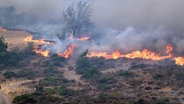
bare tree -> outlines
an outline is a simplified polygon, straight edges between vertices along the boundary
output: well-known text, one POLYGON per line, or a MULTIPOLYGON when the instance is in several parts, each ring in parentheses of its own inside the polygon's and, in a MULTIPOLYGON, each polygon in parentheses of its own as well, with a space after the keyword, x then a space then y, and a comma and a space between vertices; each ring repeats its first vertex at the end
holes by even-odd
POLYGON ((67 33, 72 33, 74 37, 75 36, 78 36, 82 34, 85 34, 87 32, 87 28, 91 23, 90 18, 91 14, 91 10, 90 5, 86 2, 84 2, 80 1, 76 6, 72 5, 67 8, 64 12, 63 14, 64 18, 64 23, 65 25, 63 27, 63 35, 65 35, 67 33))

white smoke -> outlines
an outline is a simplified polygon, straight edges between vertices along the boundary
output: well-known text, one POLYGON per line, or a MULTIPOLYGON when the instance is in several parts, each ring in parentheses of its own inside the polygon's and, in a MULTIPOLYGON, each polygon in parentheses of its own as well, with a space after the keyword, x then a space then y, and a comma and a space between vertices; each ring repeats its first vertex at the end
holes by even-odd
MULTIPOLYGON (((101 30, 95 30, 99 32, 97 38, 91 39, 92 43, 90 42, 85 44, 84 48, 89 48, 89 45, 91 50, 105 50, 103 51, 109 50, 111 51, 120 49, 121 51, 125 51, 133 49, 138 49, 149 48, 154 50, 159 51, 164 49, 166 44, 170 43, 176 46, 175 49, 177 52, 182 53, 184 52, 184 46, 183 48, 184 40, 184 13, 182 13, 184 9, 184 0, 84 0, 91 3, 92 10, 93 10, 91 19, 94 23, 100 27, 106 28, 101 30)), ((70 5, 76 3, 81 0, 0 0, 0 7, 9 6, 14 6, 18 13, 24 13, 27 15, 40 18, 41 20, 43 19, 53 21, 62 20, 62 16, 63 10, 67 8, 70 5)))

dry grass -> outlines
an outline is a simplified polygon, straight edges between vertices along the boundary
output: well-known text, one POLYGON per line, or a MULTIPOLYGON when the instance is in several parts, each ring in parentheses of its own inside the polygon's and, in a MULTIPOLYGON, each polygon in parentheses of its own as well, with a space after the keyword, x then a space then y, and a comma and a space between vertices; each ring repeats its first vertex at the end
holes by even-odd
POLYGON ((4 37, 5 40, 8 44, 9 49, 11 49, 17 47, 21 49, 23 49, 27 46, 27 42, 24 42, 23 39, 29 35, 31 35, 29 33, 22 31, 1 31, 0 29, 0 36, 4 37))

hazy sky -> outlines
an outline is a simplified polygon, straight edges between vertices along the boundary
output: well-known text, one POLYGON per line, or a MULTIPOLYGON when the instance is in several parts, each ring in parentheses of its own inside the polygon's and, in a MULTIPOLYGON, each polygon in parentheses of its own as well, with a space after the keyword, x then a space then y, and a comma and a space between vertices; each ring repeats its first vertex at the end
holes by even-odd
MULTIPOLYGON (((165 45, 171 41, 177 46, 176 48, 180 53, 184 53, 184 12, 183 14, 184 6, 184 0, 84 0, 90 2, 93 11, 91 19, 97 25, 101 27, 107 27, 105 30, 107 33, 103 35, 104 43, 103 48, 105 44, 109 49, 114 48, 113 44, 117 45, 119 43, 121 48, 123 43, 133 46, 130 47, 136 46, 138 48, 144 47, 145 44, 147 48, 155 46, 159 51, 161 44, 164 48, 165 45), (107 32, 108 28, 115 30, 121 31, 116 40, 112 41, 111 37, 112 33, 108 31, 107 32), (109 38, 111 42, 107 41, 109 38), (108 45, 106 42, 109 42, 109 47, 108 45), (110 36, 110 38, 107 37, 110 36)), ((67 8, 71 4, 75 4, 80 0, 0 0, 0 6, 7 6, 11 5, 15 7, 19 13, 23 12, 28 15, 36 17, 41 17, 41 19, 56 20, 62 18, 62 11, 67 8)), ((103 39, 102 42, 103 44, 103 39)))
MULTIPOLYGON (((184 27, 184 12, 183 14, 184 6, 184 0, 87 0, 85 1, 90 1, 93 10, 92 19, 95 23, 100 25, 116 27, 118 28, 130 26, 144 27, 151 26, 163 26, 171 28, 176 28, 184 27)), ((76 4, 74 3, 80 0, 0 0, 0 5, 4 6, 7 5, 12 5, 16 8, 18 12, 25 12, 26 14, 33 15, 45 18, 52 19, 57 19, 62 17, 62 11, 71 3, 76 4)))

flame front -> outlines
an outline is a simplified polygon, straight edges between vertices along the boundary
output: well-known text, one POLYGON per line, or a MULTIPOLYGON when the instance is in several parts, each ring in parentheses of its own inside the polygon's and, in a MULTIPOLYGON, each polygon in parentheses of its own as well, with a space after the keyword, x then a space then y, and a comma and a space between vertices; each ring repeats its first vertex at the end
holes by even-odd
POLYGON ((176 66, 177 65, 183 66, 184 64, 184 57, 177 57, 175 58, 174 58, 176 66))
POLYGON ((29 36, 28 36, 23 40, 26 42, 31 42, 39 44, 53 44, 53 42, 48 42, 43 39, 33 40, 33 36, 31 35, 29 36))
POLYGON ((75 44, 71 44, 69 48, 67 49, 69 50, 67 50, 62 54, 59 53, 58 56, 62 57, 69 58, 73 52, 74 48, 75 48, 75 44))
MULTIPOLYGON (((92 52, 86 56, 89 57, 104 57, 106 59, 112 59, 125 58, 132 59, 139 58, 143 59, 158 60, 163 60, 168 58, 172 58, 172 56, 173 55, 169 54, 165 56, 161 56, 161 55, 151 51, 147 49, 145 49, 141 51, 134 51, 126 54, 122 54, 118 51, 115 51, 111 54, 107 54, 107 52, 92 52)), ((167 45, 166 49, 167 51, 165 52, 170 53, 173 49, 171 45, 167 45)))
POLYGON ((78 38, 76 39, 80 41, 85 41, 90 39, 90 37, 88 36, 84 36, 86 37, 78 38))
MULTIPOLYGON (((153 60, 158 61, 158 60, 171 59, 175 60, 175 64, 183 66, 184 64, 184 57, 174 57, 174 55, 172 53, 173 49, 174 49, 172 45, 170 44, 169 43, 166 47, 165 51, 166 55, 162 56, 159 54, 151 51, 147 49, 145 49, 141 51, 137 50, 138 51, 133 51, 129 53, 125 54, 122 54, 118 51, 114 51, 113 53, 109 54, 106 52, 91 52, 85 57, 104 57, 106 59, 115 59, 122 58, 133 59, 137 58, 153 60)), ((33 36, 32 35, 25 37, 24 41, 29 42, 31 42, 39 44, 53 44, 53 42, 48 42, 43 39, 33 40, 33 36)), ((69 58, 73 52, 75 47, 75 43, 71 44, 69 48, 63 53, 59 53, 58 56, 61 57, 69 58)), ((39 48, 39 46, 36 46, 33 51, 36 53, 41 55, 45 57, 49 57, 50 51, 51 50, 46 50, 44 51, 39 48)), ((91 37, 85 36, 87 37, 77 38, 76 39, 76 40, 83 41, 85 41, 89 39, 91 37)), ((75 39, 74 38, 72 34, 71 34, 69 38, 71 40, 75 39)))
POLYGON ((48 50, 42 51, 44 50, 42 50, 38 48, 40 47, 36 46, 33 51, 36 53, 41 55, 45 57, 49 57, 49 55, 50 51, 48 50))

